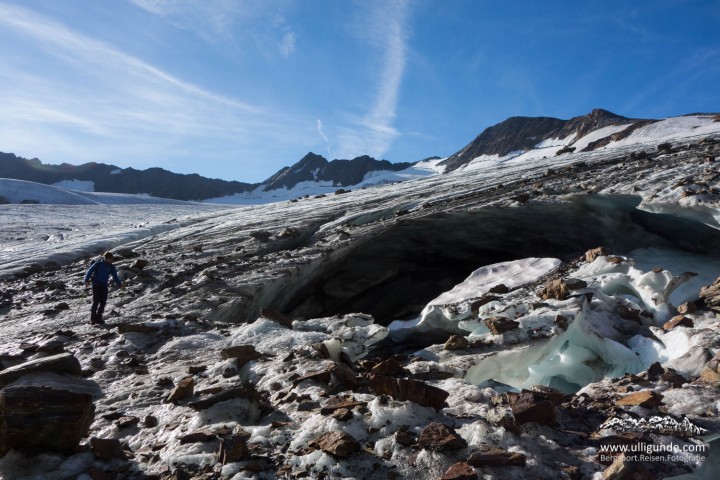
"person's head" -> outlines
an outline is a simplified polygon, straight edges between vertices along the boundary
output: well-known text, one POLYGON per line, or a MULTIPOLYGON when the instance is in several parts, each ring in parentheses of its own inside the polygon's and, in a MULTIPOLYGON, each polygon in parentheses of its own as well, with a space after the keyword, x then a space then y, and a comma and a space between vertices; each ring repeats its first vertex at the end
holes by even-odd
POLYGON ((109 251, 108 251, 103 254, 103 256, 104 258, 107 263, 112 263, 114 259, 114 255, 109 251))

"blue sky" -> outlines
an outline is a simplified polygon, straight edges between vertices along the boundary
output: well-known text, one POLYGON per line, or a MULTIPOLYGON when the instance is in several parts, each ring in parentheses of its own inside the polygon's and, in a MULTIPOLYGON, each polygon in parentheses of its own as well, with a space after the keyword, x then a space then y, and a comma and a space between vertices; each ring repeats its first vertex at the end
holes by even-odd
POLYGON ((0 150, 50 163, 101 162, 142 169, 157 166, 176 172, 251 182, 261 181, 312 151, 331 159, 370 155, 395 162, 414 161, 433 155, 446 156, 460 149, 484 129, 511 116, 549 116, 568 119, 601 107, 629 117, 658 118, 697 112, 720 112, 720 3, 716 0, 557 1, 467 0, 0 0, 0 150))

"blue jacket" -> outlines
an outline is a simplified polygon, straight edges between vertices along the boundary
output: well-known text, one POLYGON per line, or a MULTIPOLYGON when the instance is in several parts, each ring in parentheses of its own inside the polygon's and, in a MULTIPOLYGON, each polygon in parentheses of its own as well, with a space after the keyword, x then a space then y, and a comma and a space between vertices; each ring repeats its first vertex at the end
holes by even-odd
POLYGON ((106 262, 104 258, 100 258, 89 268, 85 276, 84 283, 88 282, 92 278, 93 284, 99 284, 107 286, 111 275, 118 286, 122 285, 122 281, 120 280, 115 266, 106 262))

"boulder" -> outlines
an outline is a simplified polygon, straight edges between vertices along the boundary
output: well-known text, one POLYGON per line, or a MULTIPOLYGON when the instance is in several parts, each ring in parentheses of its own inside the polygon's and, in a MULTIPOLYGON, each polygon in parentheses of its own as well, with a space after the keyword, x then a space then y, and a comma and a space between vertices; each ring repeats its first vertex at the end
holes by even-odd
POLYGON ((62 353, 60 354, 33 360, 11 367, 5 369, 0 372, 0 388, 5 386, 13 382, 23 376, 28 374, 42 372, 49 372, 79 376, 82 374, 82 369, 78 360, 70 353, 62 353))
POLYGON ((370 375, 369 378, 370 387, 374 390, 377 395, 388 395, 399 401, 412 401, 420 405, 435 408, 437 411, 443 408, 449 393, 439 388, 427 384, 421 381, 396 378, 386 376, 370 375))
POLYGON ((92 397, 89 393, 80 393, 56 387, 45 386, 15 385, 3 389, 0 393, 0 457, 13 448, 19 449, 36 448, 68 454, 73 452, 82 438, 86 435, 93 420, 95 410, 92 397))
POLYGON ((418 444, 421 448, 434 451, 438 451, 459 450, 467 447, 467 442, 450 427, 440 423, 434 422, 425 427, 422 431, 418 440, 418 444))
POLYGON ((348 457, 353 453, 362 451, 360 443, 347 433, 339 431, 333 431, 327 432, 309 442, 308 446, 312 448, 318 448, 327 453, 340 457, 348 457))
POLYGON ((446 342, 444 345, 444 350, 459 350, 468 348, 469 342, 465 336, 461 335, 452 335, 446 342))

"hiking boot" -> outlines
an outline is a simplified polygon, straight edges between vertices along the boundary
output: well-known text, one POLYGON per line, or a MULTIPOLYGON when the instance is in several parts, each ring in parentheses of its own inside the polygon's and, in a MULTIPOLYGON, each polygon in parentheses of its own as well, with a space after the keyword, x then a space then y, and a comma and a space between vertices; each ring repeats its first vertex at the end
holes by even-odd
POLYGON ((97 316, 96 314, 92 314, 91 312, 90 323, 93 325, 98 323, 97 316))

